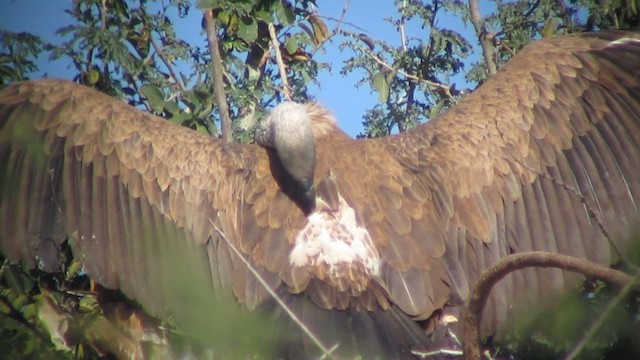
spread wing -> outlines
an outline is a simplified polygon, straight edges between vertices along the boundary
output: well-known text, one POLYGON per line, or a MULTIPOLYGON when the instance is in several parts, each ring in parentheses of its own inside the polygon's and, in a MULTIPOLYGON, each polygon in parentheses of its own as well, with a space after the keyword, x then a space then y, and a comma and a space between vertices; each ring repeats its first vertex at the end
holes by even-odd
MULTIPOLYGON (((385 260, 380 279, 393 301, 409 314, 421 318, 427 317, 445 304, 460 305, 480 272, 506 255, 531 250, 544 250, 584 258, 607 265, 619 259, 629 245, 624 240, 631 228, 640 218, 640 78, 640 36, 634 33, 608 32, 557 38, 534 43, 513 58, 503 69, 446 114, 401 135, 362 143, 360 154, 345 150, 340 157, 350 159, 342 175, 352 199, 385 260)), ((537 269, 517 272, 504 280, 494 290, 484 317, 485 332, 504 322, 513 305, 546 299, 554 291, 576 284, 577 277, 557 270, 537 269)))
POLYGON ((287 243, 284 235, 303 218, 301 210, 284 196, 273 179, 266 151, 258 146, 233 144, 215 140, 140 111, 90 89, 62 80, 43 80, 12 85, 0 94, 0 158, 2 181, 0 204, 2 222, 0 237, 7 256, 50 270, 58 267, 58 247, 69 235, 72 249, 88 274, 105 286, 120 289, 130 297, 139 301, 155 314, 165 314, 165 309, 178 307, 186 296, 183 292, 194 286, 204 297, 232 293, 252 309, 266 297, 266 291, 247 273, 247 269, 227 246, 227 240, 240 250, 274 289, 280 282, 277 272, 285 266, 287 243), (184 278, 199 279, 202 286, 185 285, 184 278), (270 219, 272 211, 277 211, 286 221, 270 219))
MULTIPOLYGON (((640 141, 640 36, 630 33, 610 32, 546 40, 529 46, 484 85, 448 113, 401 135, 382 139, 353 141, 327 123, 316 128, 316 164, 314 180, 319 206, 308 218, 282 190, 281 170, 274 153, 255 146, 221 143, 141 112, 91 90, 63 81, 49 80, 11 85, 0 94, 1 243, 7 256, 49 269, 57 266, 57 246, 69 235, 74 254, 93 278, 106 286, 119 288, 157 314, 183 307, 185 297, 214 298, 231 294, 251 310, 264 303, 269 295, 226 243, 234 244, 272 289, 276 289, 317 333, 339 342, 345 333, 367 334, 354 340, 360 350, 379 352, 405 341, 399 356, 425 343, 408 316, 424 320, 446 305, 461 305, 478 273, 505 255, 530 250, 546 250, 582 257, 608 265, 626 248, 620 236, 638 221, 640 141), (185 277, 204 284, 204 293, 190 295, 185 277), (331 241, 312 241, 326 230, 335 235, 331 241)), ((485 323, 490 331, 507 318, 509 306, 526 298, 538 298, 576 282, 574 277, 553 270, 529 270, 512 275, 493 292, 485 323)))
MULTIPOLYGON (((418 326, 389 303, 381 287, 368 288, 368 279, 351 295, 349 283, 338 276, 327 282, 325 270, 293 267, 289 259, 295 235, 308 222, 302 210, 285 192, 283 167, 274 152, 255 145, 242 145, 215 140, 133 108, 91 89, 65 81, 45 79, 39 81, 14 84, 0 92, 0 243, 6 256, 49 271, 60 269, 60 245, 68 238, 74 256, 93 279, 106 287, 119 289, 130 298, 136 300, 154 315, 171 316, 181 324, 198 322, 210 327, 219 319, 203 318, 201 306, 213 306, 215 299, 225 298, 240 302, 251 311, 259 306, 278 312, 264 286, 245 264, 245 259, 270 289, 275 290, 326 345, 340 343, 342 353, 397 356, 396 350, 406 355, 410 348, 424 347, 426 339, 418 326), (376 310, 380 301, 385 311, 378 313, 337 311, 351 307, 351 298, 356 309, 376 310)), ((287 356, 317 353, 318 348, 295 324, 281 335, 287 356)), ((336 206, 336 190, 325 171, 316 173, 319 192, 328 204, 336 206)), ((320 110, 319 119, 329 115, 320 110)))

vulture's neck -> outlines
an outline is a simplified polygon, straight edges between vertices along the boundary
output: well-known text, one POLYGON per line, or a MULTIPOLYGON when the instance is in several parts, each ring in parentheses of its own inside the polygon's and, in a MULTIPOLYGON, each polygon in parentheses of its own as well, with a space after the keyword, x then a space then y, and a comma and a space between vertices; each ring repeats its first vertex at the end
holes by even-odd
POLYGON ((318 144, 348 138, 346 134, 338 129, 335 118, 324 108, 315 103, 299 104, 291 102, 279 104, 271 114, 261 121, 256 129, 255 139, 258 144, 269 149, 270 159, 275 177, 284 191, 299 204, 305 213, 310 214, 315 209, 315 192, 313 186, 315 163, 316 148, 318 144))

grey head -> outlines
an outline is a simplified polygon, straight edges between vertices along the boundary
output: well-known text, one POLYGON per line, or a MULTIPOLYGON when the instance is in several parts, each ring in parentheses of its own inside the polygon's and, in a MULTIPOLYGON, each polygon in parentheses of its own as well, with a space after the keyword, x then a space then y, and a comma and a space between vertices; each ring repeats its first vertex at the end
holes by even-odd
POLYGON ((286 102, 275 107, 271 113, 258 124, 254 136, 256 143, 271 150, 270 154, 275 153, 278 159, 271 159, 275 175, 285 193, 301 203, 303 210, 307 213, 314 209, 315 194, 313 187, 313 182, 315 167, 315 144, 307 105, 290 102, 286 102), (287 174, 278 174, 280 166, 287 174))

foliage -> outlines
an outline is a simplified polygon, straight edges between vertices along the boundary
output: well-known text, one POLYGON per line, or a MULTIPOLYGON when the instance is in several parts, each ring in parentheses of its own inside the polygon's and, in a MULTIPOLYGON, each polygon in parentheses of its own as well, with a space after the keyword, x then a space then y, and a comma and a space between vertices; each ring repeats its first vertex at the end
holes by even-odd
MULTIPOLYGON (((174 0, 160 5, 147 0, 139 1, 113 0, 105 3, 98 0, 75 1, 68 11, 76 23, 60 28, 58 35, 70 39, 59 45, 48 45, 54 58, 69 57, 77 70, 75 80, 126 100, 131 105, 142 107, 171 121, 216 136, 218 132, 215 124, 219 117, 212 95, 213 84, 209 52, 205 45, 179 38, 174 29, 174 22, 184 17, 191 11, 196 11, 188 0, 174 0), (187 68, 193 72, 188 74, 178 70, 187 68)), ((311 15, 310 0, 301 0, 296 2, 243 0, 245 1, 199 1, 198 6, 212 9, 219 24, 219 36, 225 71, 225 90, 238 132, 237 137, 245 139, 244 133, 251 128, 253 121, 241 119, 255 117, 253 113, 283 99, 278 90, 282 85, 269 52, 268 23, 274 23, 286 54, 286 63, 289 67, 288 75, 295 86, 293 96, 297 100, 307 100, 307 86, 317 76, 317 65, 307 54, 323 36, 309 30, 306 22, 317 28, 319 20, 311 15)))
POLYGON ((35 59, 43 49, 43 45, 41 39, 34 35, 25 32, 19 33, 13 33, 0 29, 0 88, 10 83, 28 79, 28 74, 37 70, 35 59))
POLYGON ((58 302, 62 300, 64 296, 59 292, 52 293, 45 290, 47 283, 52 283, 52 279, 60 279, 65 278, 47 274, 38 274, 34 272, 28 272, 18 264, 10 262, 0 256, 1 265, 0 270, 0 346, 3 350, 3 356, 8 359, 39 358, 60 359, 87 358, 95 358, 97 354, 91 349, 86 350, 81 343, 72 353, 68 347, 60 342, 54 343, 49 333, 53 329, 48 328, 42 320, 44 317, 41 305, 49 299, 58 302))
MULTIPOLYGON (((513 358, 540 359, 554 359, 565 358, 568 352, 572 350, 584 335, 585 331, 609 304, 619 291, 617 287, 607 285, 598 281, 586 280, 580 292, 570 293, 555 301, 548 307, 537 309, 522 314, 518 329, 507 335, 501 342, 500 354, 510 353, 513 358)), ((640 354, 640 334, 636 331, 640 323, 640 295, 636 292, 626 297, 625 301, 614 307, 606 317, 596 333, 588 342, 579 359, 598 359, 637 358, 640 354)))
MULTIPOLYGON (((523 1, 495 0, 496 11, 488 15, 485 20, 488 26, 488 31, 494 43, 496 51, 495 61, 499 67, 504 64, 516 53, 533 40, 561 34, 638 26, 640 19, 638 15, 638 0, 603 2, 590 0, 550 1, 523 1)), ((482 82, 487 76, 486 66, 482 60, 474 63, 467 75, 467 80, 475 82, 482 82)))
MULTIPOLYGON (((478 40, 465 38, 458 28, 449 28, 450 21, 437 21, 443 18, 458 17, 464 23, 470 22, 467 3, 459 0, 396 0, 397 16, 386 19, 397 28, 400 45, 395 45, 360 34, 344 32, 347 39, 342 46, 342 50, 350 50, 354 53, 341 70, 343 74, 363 70, 366 75, 358 84, 368 84, 379 96, 379 103, 367 112, 363 119, 364 130, 360 137, 375 137, 403 131, 436 116, 444 110, 458 102, 468 91, 467 87, 474 83, 482 83, 488 74, 483 60, 478 60, 480 52, 474 45, 478 40), (467 83, 454 82, 457 74, 464 74, 467 83), (419 33, 412 37, 409 33, 412 28, 419 28, 419 33)), ((487 15, 485 20, 496 51, 495 61, 499 67, 532 40, 545 36, 584 31, 637 26, 640 20, 638 13, 638 0, 605 2, 605 7, 600 1, 590 0, 548 1, 528 1, 494 0, 495 11, 487 15)))
POLYGON ((397 28, 400 35, 405 34, 409 25, 421 28, 422 35, 415 37, 402 37, 401 45, 395 46, 386 42, 370 38, 364 34, 357 34, 344 31, 347 40, 340 48, 352 50, 354 54, 345 64, 342 70, 343 75, 361 69, 369 75, 359 83, 368 83, 379 95, 379 104, 367 112, 363 119, 364 131, 360 137, 375 137, 406 130, 436 115, 446 108, 456 103, 460 96, 454 85, 449 85, 451 77, 461 72, 464 66, 463 61, 472 51, 471 44, 455 29, 436 26, 438 16, 443 12, 466 17, 466 8, 460 0, 437 0, 431 3, 424 3, 420 1, 397 1, 398 17, 385 19, 397 28))
MULTIPOLYGON (((162 322, 146 314, 140 306, 130 301, 119 291, 102 288, 87 277, 65 243, 63 245, 59 271, 47 272, 36 270, 27 271, 19 264, 0 257, 0 347, 4 350, 0 357, 10 359, 54 359, 141 358, 200 358, 207 357, 212 347, 226 358, 249 358, 260 359, 273 351, 274 325, 258 317, 241 312, 237 305, 212 301, 208 298, 201 304, 196 290, 188 292, 196 297, 183 300, 186 308, 188 303, 189 321, 177 324, 171 319, 162 322), (194 307, 203 311, 193 311, 194 307), (215 326, 211 326, 211 321, 215 321, 215 326)), ((192 279, 184 286, 196 287, 192 279)), ((185 274, 175 271, 175 276, 185 278, 185 274)))

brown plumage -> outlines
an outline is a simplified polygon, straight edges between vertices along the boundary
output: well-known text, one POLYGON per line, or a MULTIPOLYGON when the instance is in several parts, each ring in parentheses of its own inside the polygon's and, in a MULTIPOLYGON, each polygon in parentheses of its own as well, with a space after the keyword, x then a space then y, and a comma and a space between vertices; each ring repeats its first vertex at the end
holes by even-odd
MULTIPOLYGON (((315 104, 307 105, 315 141, 314 204, 309 212, 288 192, 278 154, 257 145, 241 145, 214 140, 139 111, 87 88, 56 79, 13 84, 0 93, 1 244, 6 256, 51 270, 57 266, 57 246, 68 236, 87 273, 104 286, 120 289, 158 316, 179 310, 186 288, 174 270, 179 266, 191 277, 203 279, 205 298, 230 295, 249 309, 277 309, 270 296, 226 243, 231 242, 263 277, 329 346, 340 341, 338 351, 408 357, 411 349, 424 349, 431 344, 414 322, 461 305, 480 272, 507 254, 541 249, 581 257, 605 265, 616 261, 628 246, 624 237, 640 216, 640 34, 625 32, 604 32, 544 40, 528 46, 480 88, 447 113, 400 135, 368 140, 353 140, 335 127, 330 114, 315 104), (313 253, 298 233, 322 233, 317 224, 344 221, 332 234, 350 243, 346 252, 324 247, 313 253), (606 239, 600 225, 608 232, 615 246, 606 239)), ((578 277, 557 270, 535 269, 511 274, 494 289, 484 314, 483 334, 499 332, 521 305, 548 298, 551 293, 576 285, 578 277)), ((289 357, 300 357, 318 353, 313 344, 299 333, 287 342, 289 357)))

